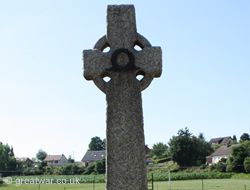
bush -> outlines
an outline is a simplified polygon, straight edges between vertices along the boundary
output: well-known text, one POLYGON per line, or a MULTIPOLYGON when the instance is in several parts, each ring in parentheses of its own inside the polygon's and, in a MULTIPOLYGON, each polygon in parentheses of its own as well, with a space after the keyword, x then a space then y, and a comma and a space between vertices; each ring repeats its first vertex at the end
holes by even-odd
POLYGON ((105 164, 106 166, 105 162, 105 158, 99 161, 96 161, 95 164, 95 172, 98 174, 103 174, 106 172, 106 168, 105 164))
MULTIPOLYGON (((233 174, 234 173, 221 173, 217 172, 205 173, 190 173, 180 172, 172 173, 171 171, 171 180, 184 180, 201 179, 222 179, 231 178, 233 174)), ((154 182, 155 181, 168 181, 169 179, 168 177, 169 175, 167 171, 163 172, 158 172, 153 174, 154 182)), ((151 176, 152 174, 148 174, 148 180, 151 180, 152 176, 151 176)))
POLYGON ((200 166, 205 163, 204 162, 203 160, 202 160, 196 160, 195 164, 197 165, 195 166, 200 166))
POLYGON ((65 165, 67 166, 63 166, 62 169, 62 175, 74 175, 75 173, 76 168, 77 170, 77 166, 73 165, 65 165))
POLYGON ((44 175, 45 173, 45 175, 49 175, 53 174, 53 172, 54 168, 51 166, 46 166, 45 169, 44 175))
POLYGON ((232 179, 250 179, 250 174, 240 173, 238 174, 234 174, 232 177, 232 179))
POLYGON ((238 145, 240 146, 236 146, 232 147, 230 151, 231 155, 227 160, 227 171, 230 172, 235 172, 240 173, 245 172, 244 165, 243 166, 245 158, 248 157, 249 153, 247 148, 243 145, 238 145))
POLYGON ((165 158, 164 158, 157 160, 157 163, 163 163, 171 160, 171 158, 169 157, 165 158))
POLYGON ((227 159, 226 158, 222 158, 218 163, 214 164, 211 166, 210 165, 211 170, 210 171, 222 172, 226 172, 227 166, 226 161, 227 163, 227 159))
POLYGON ((86 172, 85 170, 84 175, 88 175, 92 173, 93 171, 94 173, 95 165, 96 164, 91 164, 88 168, 87 166, 86 172))
POLYGON ((35 175, 42 175, 43 173, 43 171, 38 169, 39 168, 26 168, 23 170, 23 174, 24 176, 35 175))
POLYGON ((206 164, 202 164, 200 167, 200 169, 204 170, 205 168, 206 170, 207 165, 206 164))
POLYGON ((38 166, 39 170, 43 170, 44 168, 45 166, 46 168, 47 164, 46 162, 39 162, 38 166))
POLYGON ((246 157, 244 161, 244 167, 246 172, 249 173, 250 173, 250 157, 246 157))
POLYGON ((74 173, 75 175, 79 175, 84 173, 86 169, 85 168, 83 165, 77 166, 75 164, 74 168, 75 166, 74 173))

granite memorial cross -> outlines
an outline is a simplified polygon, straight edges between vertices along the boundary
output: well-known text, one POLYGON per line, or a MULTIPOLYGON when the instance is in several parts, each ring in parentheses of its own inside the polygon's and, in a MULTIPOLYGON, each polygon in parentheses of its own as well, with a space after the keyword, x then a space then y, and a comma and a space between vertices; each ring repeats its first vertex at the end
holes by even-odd
POLYGON ((83 51, 84 71, 84 77, 88 80, 93 80, 95 84, 100 90, 106 94, 107 108, 106 148, 107 152, 106 165, 106 190, 147 190, 146 166, 145 159, 145 148, 142 107, 141 91, 147 88, 154 77, 160 77, 162 69, 162 55, 160 47, 152 47, 148 40, 136 32, 135 9, 133 5, 110 5, 107 9, 107 34, 98 40, 93 49, 83 51), (105 77, 110 77, 110 81, 106 82, 102 79, 105 77), (141 75, 145 76, 140 80, 135 77, 141 75), (107 47, 111 49, 107 52, 102 51, 107 47), (140 51, 134 49, 136 45, 140 47, 140 51))

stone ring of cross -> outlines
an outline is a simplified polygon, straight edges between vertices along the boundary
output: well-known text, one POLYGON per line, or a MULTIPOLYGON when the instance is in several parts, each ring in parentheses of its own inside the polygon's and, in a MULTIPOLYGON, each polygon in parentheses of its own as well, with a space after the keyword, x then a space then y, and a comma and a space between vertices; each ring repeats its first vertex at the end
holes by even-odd
MULTIPOLYGON (((87 73, 87 69, 85 69, 85 78, 88 80, 93 80, 95 84, 99 89, 105 93, 107 83, 102 79, 105 77, 111 77, 110 72, 115 71, 130 70, 134 70, 136 73, 136 75, 143 75, 143 78, 139 81, 141 86, 141 90, 145 89, 149 86, 152 81, 154 77, 159 77, 161 72, 161 67, 157 68, 158 67, 152 67, 157 69, 153 70, 148 67, 144 68, 144 61, 138 61, 138 57, 142 54, 147 58, 144 60, 151 60, 150 55, 149 57, 145 56, 145 55, 152 50, 156 50, 154 52, 160 53, 160 56, 155 56, 153 59, 156 57, 161 57, 161 52, 160 48, 154 48, 150 43, 145 37, 138 33, 137 34, 136 41, 134 42, 134 46, 138 45, 141 49, 141 51, 138 51, 133 48, 125 49, 126 48, 121 48, 114 50, 111 48, 109 52, 104 53, 104 48, 110 47, 106 34, 98 40, 94 46, 94 50, 99 50, 103 55, 99 63, 104 62, 110 62, 110 67, 104 69, 102 65, 99 65, 100 70, 99 74, 94 77, 88 77, 87 73), (129 58, 129 63, 124 66, 119 65, 115 60, 120 53, 126 53, 129 58), (147 72, 151 70, 153 72, 147 72), (100 69, 103 68, 104 70, 100 69)), ((89 68, 88 72, 92 74, 91 71, 95 71, 89 68)), ((161 61, 156 62, 161 65, 161 61)), ((156 61, 151 61, 154 62, 156 61)))

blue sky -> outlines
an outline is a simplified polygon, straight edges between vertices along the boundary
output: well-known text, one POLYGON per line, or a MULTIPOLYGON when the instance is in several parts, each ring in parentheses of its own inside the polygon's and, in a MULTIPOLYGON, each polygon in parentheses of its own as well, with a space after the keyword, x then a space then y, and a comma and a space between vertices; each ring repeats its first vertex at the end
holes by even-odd
POLYGON ((161 78, 154 79, 149 88, 142 92, 143 101, 144 123, 146 144, 151 148, 154 143, 161 142, 167 143, 172 136, 177 134, 178 130, 187 126, 192 133, 197 136, 201 131, 209 142, 212 137, 231 136, 235 135, 239 139, 243 133, 250 133, 250 29, 250 2, 246 0, 235 1, 231 0, 211 0, 201 1, 197 0, 155 1, 119 1, 42 0, 13 0, 5 1, 1 0, 0 5, 0 89, 0 141, 13 147, 17 157, 34 157, 40 148, 51 154, 63 154, 67 157, 74 154, 75 160, 80 160, 87 150, 91 137, 98 136, 105 139, 106 119, 106 104, 105 95, 91 82, 85 80, 82 75, 82 50, 91 49, 98 39, 106 34, 106 8, 108 4, 134 4, 136 11, 137 31, 148 39, 153 46, 161 46, 163 53, 163 72, 161 78))

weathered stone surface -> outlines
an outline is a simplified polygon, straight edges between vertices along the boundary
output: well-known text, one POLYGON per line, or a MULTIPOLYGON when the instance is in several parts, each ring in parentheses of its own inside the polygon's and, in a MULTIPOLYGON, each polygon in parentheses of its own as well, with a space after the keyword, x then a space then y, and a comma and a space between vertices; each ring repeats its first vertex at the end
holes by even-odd
POLYGON ((84 66, 84 77, 88 80, 93 80, 100 90, 106 94, 107 106, 107 134, 106 143, 107 153, 106 190, 147 190, 146 168, 145 157, 145 146, 142 108, 141 91, 148 87, 154 77, 160 77, 162 69, 162 55, 160 47, 152 47, 148 40, 141 35, 137 33, 136 29, 135 12, 133 5, 125 5, 115 6, 108 6, 107 15, 107 34, 99 39, 92 50, 84 50, 83 54, 84 66), (145 75, 141 82, 135 78, 139 74, 145 75), (104 82, 102 78, 108 76, 112 79, 108 82, 104 82), (135 45, 141 46, 142 50, 137 52, 134 48, 135 45), (106 53, 102 52, 106 47, 110 47, 110 51, 106 53))
POLYGON ((114 73, 112 80, 108 83, 107 88, 107 142, 107 177, 106 185, 108 190, 122 189, 123 190, 133 190, 137 189, 143 190, 147 189, 146 169, 145 160, 145 146, 143 125, 142 106, 140 84, 133 72, 123 72, 119 73, 114 73))

